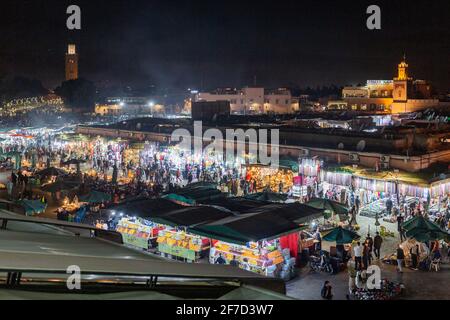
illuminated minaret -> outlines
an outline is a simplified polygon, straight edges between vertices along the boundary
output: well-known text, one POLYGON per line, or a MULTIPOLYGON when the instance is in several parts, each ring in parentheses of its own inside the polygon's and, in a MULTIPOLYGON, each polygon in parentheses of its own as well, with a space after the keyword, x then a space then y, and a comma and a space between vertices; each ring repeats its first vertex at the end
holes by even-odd
POLYGON ((408 77, 408 65, 406 62, 406 55, 404 55, 403 60, 398 66, 398 76, 394 79, 397 80, 410 80, 412 79, 408 77))
POLYGON ((75 44, 69 44, 68 46, 68 50, 65 57, 65 69, 66 81, 79 79, 78 78, 78 55, 76 52, 76 48, 75 44))
POLYGON ((393 94, 394 102, 403 102, 407 101, 411 91, 412 78, 409 77, 408 72, 408 65, 406 61, 406 56, 404 56, 402 61, 398 66, 398 75, 394 79, 394 85, 393 94))

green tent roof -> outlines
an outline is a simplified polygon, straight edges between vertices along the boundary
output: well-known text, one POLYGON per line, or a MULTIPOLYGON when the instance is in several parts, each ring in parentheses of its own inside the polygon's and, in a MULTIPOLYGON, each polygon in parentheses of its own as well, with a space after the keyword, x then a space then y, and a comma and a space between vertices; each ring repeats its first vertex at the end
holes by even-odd
POLYGON ((442 229, 436 224, 430 221, 429 219, 422 216, 417 216, 403 223, 402 226, 406 231, 406 236, 416 239, 417 241, 424 242, 443 239, 450 239, 449 233, 442 229))
POLYGON ((345 229, 341 227, 337 227, 328 232, 323 238, 323 240, 332 242, 336 242, 338 244, 346 244, 350 243, 354 240, 356 240, 360 238, 360 236, 356 233, 352 231, 345 229))
POLYGON ((29 200, 25 199, 18 202, 18 204, 22 206, 24 208, 26 215, 30 215, 37 214, 45 212, 47 205, 39 200, 29 200))

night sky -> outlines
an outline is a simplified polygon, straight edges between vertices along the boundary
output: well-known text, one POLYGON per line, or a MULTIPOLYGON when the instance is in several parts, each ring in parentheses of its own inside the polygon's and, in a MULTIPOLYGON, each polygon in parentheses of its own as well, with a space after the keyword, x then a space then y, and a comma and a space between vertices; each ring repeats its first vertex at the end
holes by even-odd
POLYGON ((219 86, 236 86, 253 85, 255 75, 258 85, 269 87, 292 85, 304 86, 357 84, 368 79, 392 79, 399 61, 405 51, 413 77, 430 80, 443 91, 450 87, 450 1, 338 1, 242 1, 194 0, 185 1, 93 0, 88 1, 72 0, 3 0, 0 4, 0 75, 12 74, 36 77, 49 87, 57 86, 64 78, 64 55, 67 43, 72 41, 77 44, 80 55, 80 76, 95 81, 100 85, 116 84, 142 85, 150 84, 172 88, 211 88, 219 86), (82 31, 69 31, 66 27, 66 7, 71 4, 78 4, 82 10, 82 31), (366 9, 369 4, 379 4, 382 11, 382 30, 371 31, 366 28, 366 9))

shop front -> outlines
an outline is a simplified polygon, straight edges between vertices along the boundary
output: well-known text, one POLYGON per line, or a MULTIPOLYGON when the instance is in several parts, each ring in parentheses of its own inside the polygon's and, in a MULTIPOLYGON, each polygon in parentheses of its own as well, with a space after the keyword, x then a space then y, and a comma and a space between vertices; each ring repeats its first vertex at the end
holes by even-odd
POLYGON ((269 166, 257 165, 246 165, 246 181, 250 183, 251 182, 256 182, 256 191, 262 191, 268 188, 274 192, 286 192, 292 188, 294 184, 294 172, 290 169, 282 167, 278 168, 273 168, 269 166))
POLYGON ((317 191, 318 185, 320 181, 320 173, 323 162, 316 157, 312 158, 299 158, 299 165, 298 176, 294 176, 293 196, 299 198, 308 196, 309 199, 314 196, 317 191))

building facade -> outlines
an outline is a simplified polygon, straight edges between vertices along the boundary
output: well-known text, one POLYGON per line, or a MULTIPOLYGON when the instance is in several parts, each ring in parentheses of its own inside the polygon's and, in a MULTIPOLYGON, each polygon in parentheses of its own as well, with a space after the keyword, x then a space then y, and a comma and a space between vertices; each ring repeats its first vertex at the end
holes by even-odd
POLYGON ((65 77, 66 81, 79 79, 78 78, 79 74, 78 73, 78 55, 76 51, 76 47, 73 43, 68 45, 68 50, 65 56, 65 77))
POLYGON ((408 67, 405 57, 398 66, 397 76, 392 80, 368 80, 365 86, 355 87, 344 87, 342 94, 342 104, 335 101, 329 105, 329 109, 341 108, 345 105, 347 110, 376 112, 395 113, 402 113, 413 112, 439 105, 439 100, 432 97, 430 84, 423 80, 415 80, 409 76, 408 67))
POLYGON ((262 88, 246 87, 240 90, 227 88, 225 89, 217 89, 212 92, 200 92, 195 95, 194 100, 196 102, 204 101, 208 102, 219 101, 230 101, 231 114, 237 114, 246 115, 253 114, 276 113, 281 114, 292 113, 298 111, 299 107, 298 99, 293 98, 290 91, 283 88, 272 90, 262 88))

